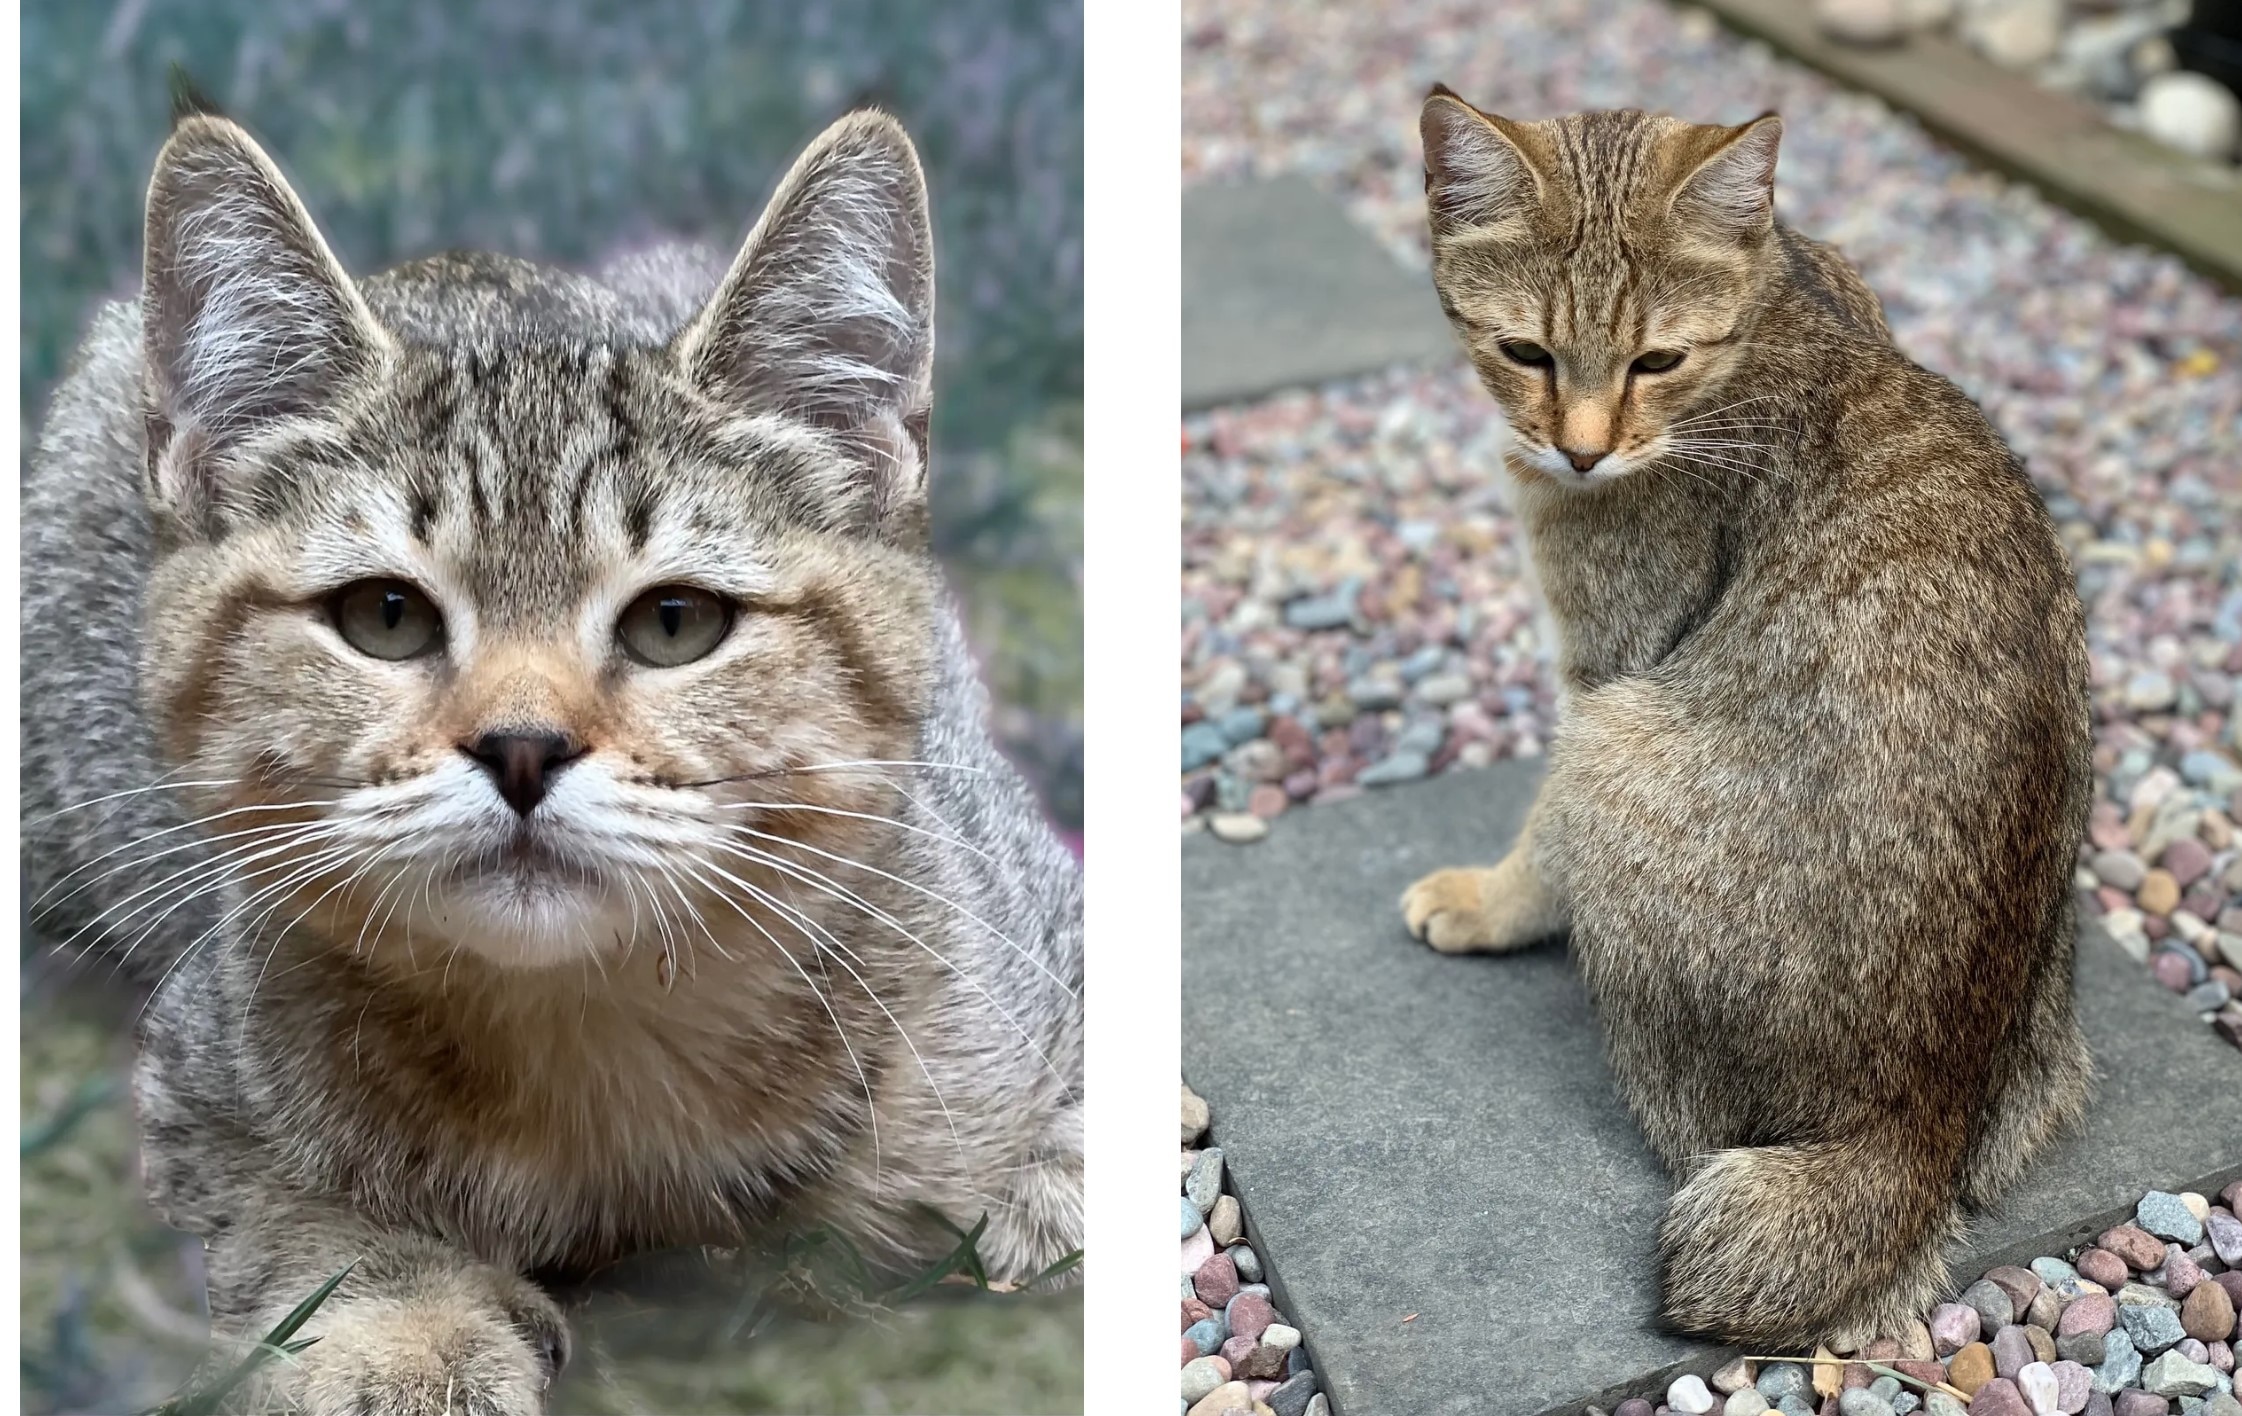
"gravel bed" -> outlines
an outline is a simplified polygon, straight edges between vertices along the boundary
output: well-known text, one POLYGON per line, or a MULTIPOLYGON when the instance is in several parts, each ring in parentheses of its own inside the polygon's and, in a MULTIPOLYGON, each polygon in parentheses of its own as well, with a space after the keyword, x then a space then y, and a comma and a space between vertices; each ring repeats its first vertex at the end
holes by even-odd
POLYGON ((1181 1212, 1181 1333, 1180 1410, 1186 1416, 1224 1416, 1235 1411, 1254 1416, 1329 1416, 1329 1400, 1321 1392, 1299 1329, 1274 1308, 1261 1260, 1244 1240, 1243 1213, 1228 1183, 1221 1148, 1203 1145, 1209 1125, 1209 1106, 1186 1086, 1182 1087, 1181 1212))
POLYGON ((2242 1305, 2242 1180, 2212 1202, 2200 1194, 2148 1192, 2134 1218, 2062 1257, 2038 1256, 2027 1266, 1998 1266, 1896 1336, 1883 1337, 1856 1352, 1817 1351, 1816 1360, 1758 1362, 1741 1357, 1707 1378, 1686 1374, 1657 1394, 1622 1401, 1612 1416, 1762 1416, 1772 1410, 1789 1416, 1998 1416, 2171 1416, 2242 1416, 2234 1390, 2238 1305, 2242 1305))
MULTIPOLYGON (((1703 12, 1640 0, 1410 0, 1379 6, 1192 0, 1185 5, 1184 174, 1187 183, 1301 172, 1326 186, 1405 263, 1426 265, 1414 113, 1432 81, 1517 117, 1630 105, 1733 123, 1775 107, 1787 121, 1777 203, 1787 222, 1841 245, 1880 294, 1902 348, 1968 390, 2024 457, 2071 549, 2089 616, 2098 790, 2078 887, 2114 937, 2228 1038, 2242 1045, 2242 711, 2242 304, 2165 254, 2119 244, 2024 188, 1972 168, 1901 114, 1722 30, 1703 12)), ((1466 369, 1387 372, 1185 418, 1181 810, 1186 828, 1250 842, 1284 811, 1439 772, 1542 751, 1555 718, 1548 644, 1500 484, 1495 407, 1466 369)))

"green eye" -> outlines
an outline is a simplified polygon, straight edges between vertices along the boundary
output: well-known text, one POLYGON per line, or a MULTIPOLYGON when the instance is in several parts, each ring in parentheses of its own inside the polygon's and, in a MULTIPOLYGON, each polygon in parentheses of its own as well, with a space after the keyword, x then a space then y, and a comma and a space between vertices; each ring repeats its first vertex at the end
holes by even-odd
POLYGON ((732 606, 716 595, 690 586, 670 585, 657 587, 638 596, 623 612, 617 624, 617 639, 629 657, 652 668, 677 667, 705 657, 724 639, 732 620, 732 606))
POLYGON ((1549 352, 1541 346, 1531 342, 1518 341, 1505 343, 1500 346, 1503 355, 1515 362, 1530 366, 1546 366, 1552 362, 1549 352))
POLYGON ((1677 366, 1685 356, 1683 352, 1675 351, 1651 351, 1637 358, 1634 362, 1634 368, 1637 372, 1656 373, 1667 371, 1677 366))
POLYGON ((330 600, 330 614, 336 630, 355 650, 374 658, 392 661, 408 660, 437 650, 443 642, 442 616, 427 596, 412 585, 395 579, 362 580, 345 586, 330 600))

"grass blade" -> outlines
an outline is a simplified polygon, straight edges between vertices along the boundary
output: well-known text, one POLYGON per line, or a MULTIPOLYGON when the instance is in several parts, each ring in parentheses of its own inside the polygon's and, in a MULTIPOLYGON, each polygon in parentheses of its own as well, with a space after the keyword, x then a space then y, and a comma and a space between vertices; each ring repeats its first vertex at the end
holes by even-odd
POLYGON ((1070 1272, 1082 1263, 1085 1251, 1078 1249, 1056 1261, 1020 1286, 1024 1289, 1032 1289, 1041 1284, 1070 1272))
POLYGON ((888 1302, 900 1303, 923 1294, 951 1273, 963 1271, 972 1274, 980 1287, 987 1288, 986 1276, 977 1252, 978 1243, 990 1220, 985 1212, 969 1232, 961 1230, 945 1216, 935 1215, 945 1228, 960 1236, 959 1244, 932 1268, 914 1278, 890 1295, 888 1302))
POLYGON ((91 1113, 114 1097, 119 1089, 114 1078, 102 1076, 86 1079, 53 1116, 23 1132, 20 1141, 20 1158, 30 1158, 61 1142, 91 1113))
POLYGON ((317 1337, 292 1340, 295 1334, 328 1299, 359 1262, 355 1258, 285 1315, 217 1384, 197 1392, 183 1393, 146 1412, 141 1416, 216 1416, 224 1400, 252 1376, 258 1368, 274 1357, 292 1357, 318 1341, 317 1337))

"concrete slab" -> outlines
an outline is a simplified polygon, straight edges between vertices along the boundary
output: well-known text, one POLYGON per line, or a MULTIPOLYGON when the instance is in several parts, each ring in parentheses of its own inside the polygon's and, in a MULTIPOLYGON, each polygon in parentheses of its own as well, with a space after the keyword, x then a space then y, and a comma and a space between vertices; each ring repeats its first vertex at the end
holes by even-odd
MULTIPOLYGON (((1433 867, 1496 858, 1524 816, 1539 769, 1514 762, 1284 816, 1264 843, 1244 849, 1193 837, 1183 847, 1184 1076, 1213 1105, 1214 1125, 1283 1309, 1299 1316, 1338 1416, 1528 1415, 1605 1404, 1678 1370, 1710 1371, 1724 1356, 1717 1348, 1654 1332, 1653 1234, 1670 1185, 1613 1092, 1594 1015, 1560 947, 1500 958, 1444 958, 1406 938, 1395 904, 1408 882, 1433 867)), ((2054 1148, 2000 1214, 1981 1222, 1960 1265, 2007 1261, 2102 1228, 2149 1186, 2177 1189, 2242 1174, 2242 1060, 2097 931, 2080 940, 2079 999, 2101 1080, 2087 1129, 2054 1148)))
POLYGON ((1338 201, 1298 177, 1196 188, 1185 191, 1182 204, 1182 402, 1186 410, 1376 370, 1397 363, 1461 358, 1426 274, 1406 270, 1347 216, 1338 201))

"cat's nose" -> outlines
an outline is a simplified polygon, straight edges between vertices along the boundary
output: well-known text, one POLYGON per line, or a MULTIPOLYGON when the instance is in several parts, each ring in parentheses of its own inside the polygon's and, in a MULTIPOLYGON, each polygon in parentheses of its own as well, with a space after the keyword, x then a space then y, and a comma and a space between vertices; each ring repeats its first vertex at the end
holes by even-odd
POLYGON ((462 745, 462 750, 490 774, 501 795, 519 816, 526 818, 545 797, 555 775, 585 752, 583 746, 564 734, 548 732, 497 731, 485 733, 462 745))
POLYGON ((1565 455, 1575 470, 1584 473, 1589 471, 1599 463, 1608 453, 1609 449, 1577 449, 1560 447, 1560 451, 1565 455))

